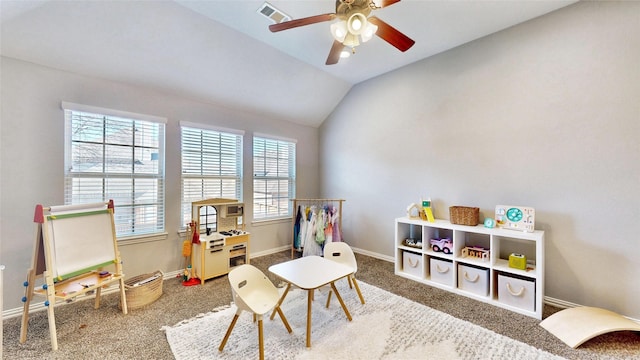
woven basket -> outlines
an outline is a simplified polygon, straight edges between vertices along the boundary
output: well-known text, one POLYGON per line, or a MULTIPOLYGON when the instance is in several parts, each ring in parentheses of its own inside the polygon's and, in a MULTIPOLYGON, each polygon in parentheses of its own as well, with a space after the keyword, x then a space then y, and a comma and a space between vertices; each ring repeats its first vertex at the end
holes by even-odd
POLYGON ((450 222, 453 224, 459 224, 463 225, 476 226, 479 222, 479 208, 477 207, 453 206, 449 208, 450 216, 450 222))
POLYGON ((126 298, 128 310, 140 308, 153 302, 159 298, 162 294, 163 273, 159 270, 154 273, 139 275, 125 281, 126 298), (152 277, 156 276, 158 277, 145 283, 146 280, 152 278, 152 277), (144 283, 138 284, 143 281, 144 283))

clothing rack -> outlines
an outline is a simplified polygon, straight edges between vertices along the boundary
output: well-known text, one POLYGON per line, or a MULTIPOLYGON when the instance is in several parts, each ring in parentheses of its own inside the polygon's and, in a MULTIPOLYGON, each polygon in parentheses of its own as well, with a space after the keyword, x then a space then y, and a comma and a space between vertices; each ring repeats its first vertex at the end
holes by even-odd
POLYGON ((338 219, 338 223, 339 231, 342 231, 342 208, 344 199, 339 199, 320 198, 316 199, 290 199, 293 203, 292 231, 292 235, 291 240, 292 242, 291 253, 292 260, 295 256, 296 252, 301 252, 301 250, 304 246, 304 244, 301 244, 300 248, 296 248, 295 240, 297 231, 296 227, 298 208, 301 205, 323 207, 327 205, 332 205, 337 208, 338 219))

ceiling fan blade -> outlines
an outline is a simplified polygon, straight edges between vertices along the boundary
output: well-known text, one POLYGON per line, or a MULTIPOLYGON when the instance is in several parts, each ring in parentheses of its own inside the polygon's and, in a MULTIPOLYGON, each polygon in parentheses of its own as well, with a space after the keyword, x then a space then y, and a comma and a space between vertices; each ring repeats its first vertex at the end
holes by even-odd
POLYGON ((276 32, 302 26, 313 24, 321 22, 330 21, 336 18, 336 13, 327 13, 329 14, 324 14, 292 20, 276 24, 269 25, 270 32, 276 32))
POLYGON ((380 3, 379 7, 382 8, 392 5, 402 0, 381 0, 380 3))
POLYGON ((405 52, 415 44, 415 41, 411 39, 390 25, 376 17, 373 16, 368 18, 368 21, 379 27, 376 33, 377 37, 378 36, 401 51, 405 52))
POLYGON ((343 50, 344 46, 340 41, 334 40, 334 42, 331 48, 330 52, 326 61, 326 65, 330 65, 338 63, 338 62, 340 58, 341 51, 343 50))

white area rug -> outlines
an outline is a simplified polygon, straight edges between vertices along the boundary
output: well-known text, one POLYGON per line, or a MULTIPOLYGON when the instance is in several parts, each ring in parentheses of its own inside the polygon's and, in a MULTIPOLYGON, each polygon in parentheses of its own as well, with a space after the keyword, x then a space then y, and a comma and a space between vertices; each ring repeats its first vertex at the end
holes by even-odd
MULTIPOLYGON (((355 290, 349 289, 346 281, 340 281, 337 286, 354 320, 348 321, 337 299, 333 295, 329 309, 325 308, 327 290, 316 291, 312 312, 312 348, 306 348, 306 292, 298 289, 290 291, 281 307, 293 330, 290 335, 277 315, 272 321, 268 317, 264 322, 265 358, 272 359, 443 359, 451 360, 460 359, 563 359, 554 355, 414 302, 365 283, 359 282, 366 304, 360 303, 355 290)), ((257 323, 253 323, 251 314, 243 311, 222 353, 217 350, 235 312, 234 305, 190 319, 170 327, 163 327, 176 360, 197 359, 258 359, 257 323)))

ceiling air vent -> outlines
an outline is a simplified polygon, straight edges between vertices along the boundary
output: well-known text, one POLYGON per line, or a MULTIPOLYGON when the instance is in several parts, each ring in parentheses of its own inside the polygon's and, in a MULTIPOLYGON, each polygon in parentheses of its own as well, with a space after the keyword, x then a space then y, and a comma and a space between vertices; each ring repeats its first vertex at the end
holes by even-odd
POLYGON ((267 2, 264 2, 257 11, 259 13, 263 15, 268 18, 275 23, 279 23, 291 20, 291 17, 281 11, 277 9, 267 2))

